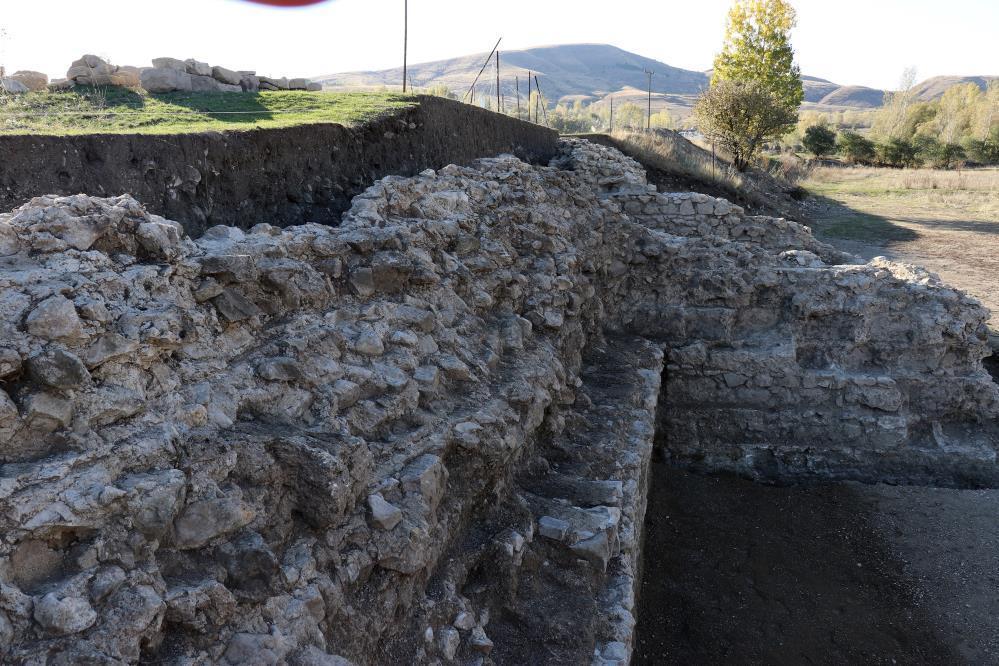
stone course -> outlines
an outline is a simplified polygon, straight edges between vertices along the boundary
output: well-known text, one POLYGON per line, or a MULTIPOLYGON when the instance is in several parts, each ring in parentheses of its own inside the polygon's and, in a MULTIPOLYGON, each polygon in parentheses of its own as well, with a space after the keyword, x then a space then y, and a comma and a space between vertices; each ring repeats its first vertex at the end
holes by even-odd
POLYGON ((986 310, 918 269, 881 261, 851 264, 794 222, 747 216, 721 199, 656 193, 633 160, 585 141, 567 141, 551 167, 535 167, 507 155, 378 182, 356 199, 340 226, 214 227, 192 240, 179 224, 149 213, 131 197, 43 196, 0 218, 0 653, 10 662, 231 664, 532 663, 628 664, 632 647, 636 574, 653 440, 676 460, 759 474, 998 481, 992 430, 999 394, 983 368, 986 310))

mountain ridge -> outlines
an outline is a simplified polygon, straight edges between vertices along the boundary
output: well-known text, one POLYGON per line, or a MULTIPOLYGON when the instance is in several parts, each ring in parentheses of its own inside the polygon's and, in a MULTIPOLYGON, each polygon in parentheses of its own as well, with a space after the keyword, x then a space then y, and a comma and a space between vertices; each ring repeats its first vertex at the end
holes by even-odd
MULTIPOLYGON (((654 109, 688 112, 694 98, 709 82, 710 72, 684 69, 607 44, 579 43, 550 45, 500 52, 501 93, 505 99, 526 95, 528 71, 537 78, 546 102, 591 103, 609 100, 638 101, 648 88, 647 70, 654 72, 652 83, 654 109)), ((460 97, 466 96, 487 54, 483 52, 408 66, 410 84, 417 88, 445 86, 460 97)), ((867 109, 881 107, 885 91, 864 86, 839 84, 820 77, 803 75, 806 108, 820 110, 867 109)), ((383 70, 358 71, 322 75, 311 78, 333 88, 380 87, 398 85, 402 78, 402 67, 383 70)), ((923 102, 937 98, 952 85, 972 82, 984 88, 995 76, 941 76, 928 79, 917 85, 917 94, 923 102)), ((495 95, 495 71, 488 67, 480 80, 478 94, 495 95)))

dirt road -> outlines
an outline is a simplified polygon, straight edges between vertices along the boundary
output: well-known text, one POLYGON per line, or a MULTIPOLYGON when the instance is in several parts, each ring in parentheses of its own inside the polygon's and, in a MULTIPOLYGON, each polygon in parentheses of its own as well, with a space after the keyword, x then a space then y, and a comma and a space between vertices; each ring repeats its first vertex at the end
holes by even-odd
MULTIPOLYGON (((995 313, 999 313, 999 169, 957 171, 823 168, 816 170, 804 187, 814 195, 806 204, 811 219, 807 222, 823 240, 868 260, 876 256, 885 256, 898 261, 920 265, 938 274, 948 283, 978 298, 995 313)), ((995 314, 991 326, 999 330, 999 314, 995 314)))

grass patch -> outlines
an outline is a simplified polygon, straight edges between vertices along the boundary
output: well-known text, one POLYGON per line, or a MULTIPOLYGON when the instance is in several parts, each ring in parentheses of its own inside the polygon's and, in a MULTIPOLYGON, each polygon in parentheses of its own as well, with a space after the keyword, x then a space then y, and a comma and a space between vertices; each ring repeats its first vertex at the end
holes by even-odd
POLYGON ((622 130, 617 130, 612 133, 612 138, 626 148, 627 152, 645 165, 694 180, 712 184, 722 189, 735 193, 740 191, 745 185, 742 175, 720 160, 716 160, 713 165, 709 154, 695 146, 683 138, 668 132, 641 132, 622 130))
POLYGON ((810 193, 831 199, 856 210, 895 219, 921 219, 999 222, 999 169, 978 169, 957 171, 926 169, 902 170, 898 169, 821 167, 814 169, 804 186, 810 193))
POLYGON ((0 95, 0 134, 24 134, 57 135, 105 133, 165 134, 210 131, 228 131, 286 127, 313 123, 360 124, 417 104, 412 97, 393 93, 346 93, 291 91, 265 91, 254 93, 179 92, 155 94, 117 87, 99 88, 79 87, 66 92, 36 92, 19 95, 0 95))

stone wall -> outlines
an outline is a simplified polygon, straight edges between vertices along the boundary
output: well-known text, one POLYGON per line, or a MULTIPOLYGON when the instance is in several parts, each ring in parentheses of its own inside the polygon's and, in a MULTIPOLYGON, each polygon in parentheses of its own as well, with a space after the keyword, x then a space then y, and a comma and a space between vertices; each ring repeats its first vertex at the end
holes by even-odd
POLYGON ((0 136, 0 209, 9 210, 45 193, 70 195, 85 192, 109 196, 129 193, 152 211, 182 223, 188 233, 199 235, 212 225, 225 224, 247 229, 260 222, 281 226, 306 222, 335 224, 354 198, 377 179, 390 174, 413 175, 425 169, 469 162, 479 157, 509 152, 531 162, 547 162, 557 151, 557 134, 550 130, 443 98, 419 96, 415 107, 357 127, 323 124, 277 129, 167 135, 0 136))
MULTIPOLYGON (((643 227, 643 233, 627 238, 640 265, 617 267, 629 280, 616 319, 624 330, 661 342, 668 351, 666 394, 670 398, 662 402, 658 436, 672 460, 710 469, 726 469, 770 480, 815 476, 957 485, 994 485, 997 481, 995 416, 999 407, 999 393, 980 360, 990 354, 985 323, 990 313, 976 300, 948 287, 924 270, 877 259, 866 265, 816 240, 808 227, 782 219, 748 216, 727 201, 696 193, 664 194, 648 190, 637 163, 610 149, 579 143, 580 163, 601 163, 594 185, 610 191, 604 195, 643 227)), ((562 164, 572 169, 574 152, 569 150, 562 164)))
POLYGON ((653 194, 621 154, 569 141, 552 167, 535 167, 509 155, 377 182, 354 200, 341 225, 213 227, 193 241, 179 224, 150 213, 131 197, 44 196, 0 218, 0 646, 5 661, 342 664, 417 663, 628 663, 633 638, 636 572, 656 411, 667 451, 678 459, 756 473, 769 470, 860 475, 923 469, 928 459, 995 480, 982 423, 995 417, 997 390, 981 369, 984 309, 925 275, 893 264, 827 265, 823 248, 771 247, 781 238, 809 239, 805 227, 726 212, 724 202, 698 200, 711 233, 697 233, 680 198, 653 194), (650 195, 663 207, 678 205, 675 234, 668 214, 636 222, 624 209, 650 195), (733 228, 772 225, 778 228, 732 234, 733 228))

